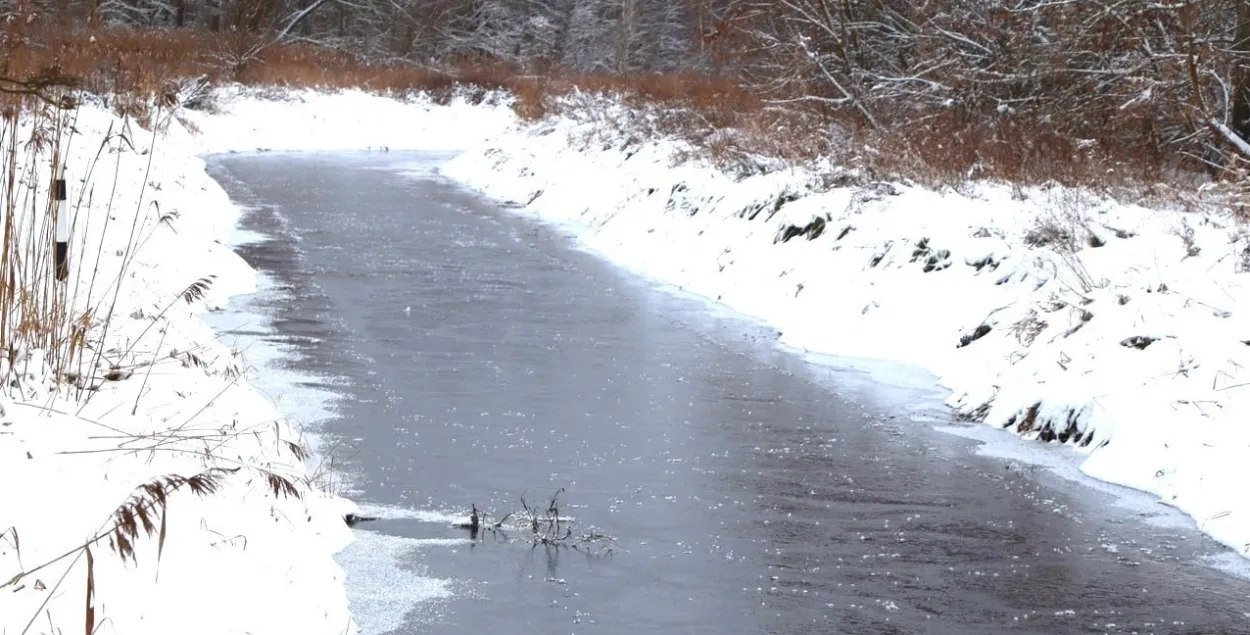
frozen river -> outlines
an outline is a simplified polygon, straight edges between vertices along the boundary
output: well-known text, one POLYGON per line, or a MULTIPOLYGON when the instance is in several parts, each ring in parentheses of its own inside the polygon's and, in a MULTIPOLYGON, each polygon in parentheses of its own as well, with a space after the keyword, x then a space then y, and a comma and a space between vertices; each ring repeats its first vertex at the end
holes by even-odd
POLYGON ((1039 476, 1045 471, 974 454, 974 442, 937 431, 912 414, 936 398, 931 391, 890 389, 872 395, 856 373, 816 365, 776 348, 768 329, 712 313, 700 302, 670 294, 575 248, 569 237, 513 215, 432 175, 438 155, 216 156, 210 167, 235 199, 254 208, 243 225, 269 238, 238 247, 241 254, 276 284, 247 303, 271 323, 265 338, 291 351, 284 364, 339 397, 321 432, 362 503, 387 518, 358 526, 361 543, 341 557, 364 629, 417 633, 664 635, 763 633, 927 634, 1250 633, 1250 584, 1201 562, 1221 549, 1164 511, 1125 507, 1109 494, 1039 476), (474 505, 495 515, 518 509, 520 497, 544 505, 559 488, 576 532, 596 528, 616 540, 613 552, 590 554, 488 535, 474 542, 447 521, 474 505), (407 575, 378 576, 378 558, 407 575))

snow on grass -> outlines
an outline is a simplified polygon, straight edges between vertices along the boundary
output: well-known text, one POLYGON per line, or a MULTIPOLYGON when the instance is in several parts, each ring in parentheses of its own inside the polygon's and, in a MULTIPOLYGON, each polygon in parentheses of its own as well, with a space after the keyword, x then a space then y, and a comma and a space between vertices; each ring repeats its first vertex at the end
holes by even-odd
MULTIPOLYGON (((45 351, 22 351, 16 364, 21 381, 4 387, 0 410, 0 632, 49 633, 89 627, 100 634, 355 633, 342 571, 333 558, 355 539, 342 519, 354 504, 321 490, 301 450, 306 439, 291 410, 268 382, 269 396, 254 387, 254 360, 218 341, 204 317, 226 308, 231 297, 257 290, 257 274, 230 249, 231 241, 246 239, 234 227, 241 213, 206 172, 200 153, 279 150, 451 149, 480 141, 512 120, 505 107, 478 107, 457 99, 438 107, 426 98, 401 101, 352 92, 331 95, 304 90, 267 96, 238 89, 222 91, 215 114, 185 111, 155 118, 165 131, 156 135, 92 102, 78 109, 67 151, 69 198, 75 211, 71 278, 63 288, 77 314, 91 312, 90 345, 78 360, 54 368, 45 351)), ((403 545, 358 547, 345 558, 372 562, 370 580, 414 586, 402 597, 372 598, 385 604, 442 597, 442 583, 417 577, 391 580, 380 562, 403 545)), ((22 174, 17 197, 47 197, 47 187, 22 174)))
POLYGON ((351 504, 300 485, 306 474, 297 432, 269 402, 247 385, 245 361, 217 341, 196 315, 254 287, 253 273, 222 241, 236 220, 233 207, 188 148, 152 142, 151 134, 126 126, 102 109, 85 105, 74 124, 77 134, 68 149, 70 199, 78 201, 72 277, 65 286, 77 311, 94 310, 94 322, 79 384, 98 389, 81 391, 54 375, 74 368, 50 368, 36 351, 17 366, 30 369, 19 385, 7 385, 0 446, 0 529, 9 532, 0 549, 0 630, 17 633, 69 630, 87 625, 88 585, 93 588, 94 624, 100 633, 344 632, 352 628, 340 569, 331 556, 352 540, 341 519, 351 504), (193 477, 214 470, 220 478, 219 491, 196 494, 191 484, 161 495, 139 489, 170 475, 193 477), (273 489, 282 482, 296 485, 299 495, 273 489), (133 560, 123 559, 123 541, 133 545, 133 560), (204 294, 186 294, 197 283, 204 294), (130 499, 130 514, 117 512, 130 499))
POLYGON ((214 104, 221 114, 214 116, 191 111, 185 115, 201 132, 192 140, 203 153, 266 151, 295 151, 418 150, 437 151, 460 150, 476 146, 503 128, 514 119, 503 95, 487 95, 485 103, 458 96, 441 105, 423 94, 405 99, 393 98, 357 91, 328 92, 309 91, 264 91, 235 87, 215 92, 214 104))
POLYGON ((1201 529, 1243 554, 1250 552, 1250 500, 1239 489, 1250 477, 1250 320, 1246 320, 1250 233, 1234 218, 1222 213, 1146 209, 1059 186, 1019 189, 983 183, 941 192, 893 182, 875 182, 828 167, 760 170, 736 175, 681 157, 688 149, 680 142, 660 138, 641 143, 612 122, 611 104, 596 104, 607 116, 555 118, 521 125, 448 163, 443 173, 540 218, 567 226, 589 247, 640 273, 709 298, 778 327, 783 343, 815 353, 889 360, 925 367, 952 391, 948 402, 959 416, 1035 438, 1066 443, 1084 455, 1082 470, 1093 477, 1150 492, 1193 517, 1201 529))

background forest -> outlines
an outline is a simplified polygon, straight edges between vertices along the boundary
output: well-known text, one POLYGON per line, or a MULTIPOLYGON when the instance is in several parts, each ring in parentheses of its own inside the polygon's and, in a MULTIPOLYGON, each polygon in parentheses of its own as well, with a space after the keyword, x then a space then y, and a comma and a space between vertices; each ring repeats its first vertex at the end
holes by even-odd
POLYGON ((867 164, 893 165, 901 175, 953 179, 989 177, 1021 182, 1156 181, 1238 175, 1250 130, 1250 1, 1064 0, 164 0, 7 0, 4 72, 8 77, 69 76, 100 92, 158 91, 162 81, 196 75, 248 83, 357 86, 392 91, 458 81, 533 93, 531 115, 544 114, 543 97, 575 87, 616 90, 701 112, 705 144, 711 129, 753 127, 752 137, 773 155, 810 157, 868 148, 867 164))

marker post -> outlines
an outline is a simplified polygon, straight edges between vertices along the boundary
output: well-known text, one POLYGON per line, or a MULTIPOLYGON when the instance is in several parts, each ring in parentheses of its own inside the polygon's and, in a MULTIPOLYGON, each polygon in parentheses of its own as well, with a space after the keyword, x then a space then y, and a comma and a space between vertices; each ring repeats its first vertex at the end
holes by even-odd
POLYGON ((65 168, 62 163, 57 169, 56 178, 53 185, 54 189, 54 211, 56 223, 55 232, 54 263, 56 280, 61 281, 67 280, 69 275, 68 256, 70 225, 68 212, 66 208, 67 190, 67 183, 65 175, 65 168))

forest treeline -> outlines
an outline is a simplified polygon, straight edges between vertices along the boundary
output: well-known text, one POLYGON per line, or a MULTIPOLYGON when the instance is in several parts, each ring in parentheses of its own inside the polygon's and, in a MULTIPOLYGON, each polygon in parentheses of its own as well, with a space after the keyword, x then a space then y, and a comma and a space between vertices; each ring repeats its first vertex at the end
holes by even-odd
POLYGON ((1238 168, 1250 148, 1243 140, 1250 137, 1250 0, 87 0, 5 0, 8 48, 39 45, 35 27, 79 35, 118 29, 201 34, 253 43, 240 56, 274 44, 312 46, 373 64, 438 69, 469 63, 507 68, 517 75, 666 76, 717 78, 749 91, 753 108, 798 113, 847 139, 886 135, 907 141, 892 149, 947 161, 973 173, 982 170, 1013 179, 1043 163, 1084 162, 1163 178, 1177 170, 1215 174, 1238 168))

